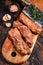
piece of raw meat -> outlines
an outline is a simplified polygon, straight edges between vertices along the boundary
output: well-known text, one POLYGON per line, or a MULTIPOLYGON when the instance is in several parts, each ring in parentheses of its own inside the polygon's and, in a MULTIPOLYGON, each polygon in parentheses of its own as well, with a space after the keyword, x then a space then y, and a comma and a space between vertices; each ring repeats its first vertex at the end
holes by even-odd
POLYGON ((24 41, 22 38, 20 33, 17 28, 13 28, 15 29, 11 29, 9 32, 9 35, 12 40, 17 51, 23 55, 31 53, 30 52, 30 50, 28 46, 24 41))
POLYGON ((28 26, 29 29, 33 32, 39 34, 41 31, 43 29, 34 22, 28 18, 25 14, 21 13, 20 18, 19 20, 23 22, 21 23, 23 23, 28 26))
POLYGON ((30 48, 32 47, 33 41, 32 43, 33 35, 31 31, 30 31, 28 27, 22 24, 21 22, 17 21, 15 22, 14 20, 13 27, 17 27, 24 39, 30 48))

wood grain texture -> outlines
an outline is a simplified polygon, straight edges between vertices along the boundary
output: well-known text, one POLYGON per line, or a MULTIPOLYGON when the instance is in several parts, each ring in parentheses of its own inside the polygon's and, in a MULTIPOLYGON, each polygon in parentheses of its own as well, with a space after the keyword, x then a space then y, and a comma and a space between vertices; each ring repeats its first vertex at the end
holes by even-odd
MULTIPOLYGON (((36 42, 36 44, 32 53, 30 59, 29 59, 24 63, 18 65, 43 65, 43 32, 42 32, 39 37, 37 41, 39 42, 36 42)), ((4 31, 3 27, 0 27, 0 65, 16 65, 11 63, 10 63, 5 60, 2 55, 1 51, 1 47, 5 38, 7 34, 5 30, 4 31), (2 32, 1 33, 1 31, 2 31, 2 32)), ((39 0, 42 1, 39 3, 42 4, 41 7, 40 6, 39 4, 40 9, 41 8, 42 12, 43 10, 42 6, 43 8, 43 2, 42 2, 43 0, 39 0)), ((5 0, 1 0, 3 1, 5 0)), ((34 1, 36 0, 32 0, 34 1)), ((38 3, 38 2, 37 1, 37 3, 38 3)), ((2 4, 2 3, 1 2, 1 4, 2 4)), ((2 5, 2 7, 3 7, 3 6, 2 5)), ((8 32, 8 29, 7 30, 8 32)))
MULTIPOLYGON (((43 65, 43 32, 40 34, 35 46, 30 58, 24 63, 18 65, 43 65)), ((5 60, 2 55, 1 50, 1 46, 0 49, 0 65, 16 65, 11 63, 10 63, 5 60)), ((1 38, 2 41, 4 39, 2 38, 6 35, 3 33, 5 31, 3 30, 2 34, 1 32, 0 34, 1 38)), ((0 29, 1 27, 0 31, 2 31, 2 30, 1 26, 0 29)), ((1 45, 1 40, 0 42, 1 45)))
POLYGON ((31 4, 32 3, 37 7, 43 12, 43 0, 30 0, 31 4))

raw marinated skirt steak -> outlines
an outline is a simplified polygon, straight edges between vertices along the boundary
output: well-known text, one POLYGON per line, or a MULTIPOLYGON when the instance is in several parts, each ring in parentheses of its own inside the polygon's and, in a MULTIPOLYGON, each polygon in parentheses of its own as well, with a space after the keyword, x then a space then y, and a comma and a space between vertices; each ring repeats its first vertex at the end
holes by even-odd
POLYGON ((15 29, 11 29, 9 32, 9 35, 11 38, 15 47, 17 51, 23 55, 31 53, 30 52, 30 50, 28 46, 24 41, 22 38, 20 33, 17 28, 13 28, 15 29))

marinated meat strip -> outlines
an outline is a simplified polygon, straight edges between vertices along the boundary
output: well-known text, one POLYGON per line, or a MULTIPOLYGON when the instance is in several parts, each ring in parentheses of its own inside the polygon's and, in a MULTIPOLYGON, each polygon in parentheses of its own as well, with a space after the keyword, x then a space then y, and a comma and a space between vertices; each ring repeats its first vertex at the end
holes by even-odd
POLYGON ((35 23, 31 21, 33 20, 30 20, 27 16, 26 18, 25 14, 21 13, 20 17, 20 21, 23 21, 21 22, 28 26, 31 31, 38 34, 41 32, 42 28, 35 23))
POLYGON ((27 26, 24 25, 18 21, 17 21, 13 23, 13 27, 17 27, 25 40, 26 40, 26 42, 31 49, 33 43, 33 41, 32 43, 33 35, 27 26))
POLYGON ((28 46, 24 41, 22 38, 20 33, 17 28, 13 28, 15 29, 11 29, 9 32, 9 35, 11 38, 17 51, 23 55, 31 53, 30 52, 30 50, 28 46))

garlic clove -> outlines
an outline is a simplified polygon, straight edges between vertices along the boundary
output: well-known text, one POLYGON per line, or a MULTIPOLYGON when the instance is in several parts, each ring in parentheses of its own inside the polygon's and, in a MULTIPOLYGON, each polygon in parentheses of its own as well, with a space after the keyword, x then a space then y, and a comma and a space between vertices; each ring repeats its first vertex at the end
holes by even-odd
POLYGON ((11 15, 7 14, 6 13, 3 17, 3 21, 6 21, 11 20, 11 15))
POLYGON ((6 27, 11 27, 11 23, 5 23, 6 27))

